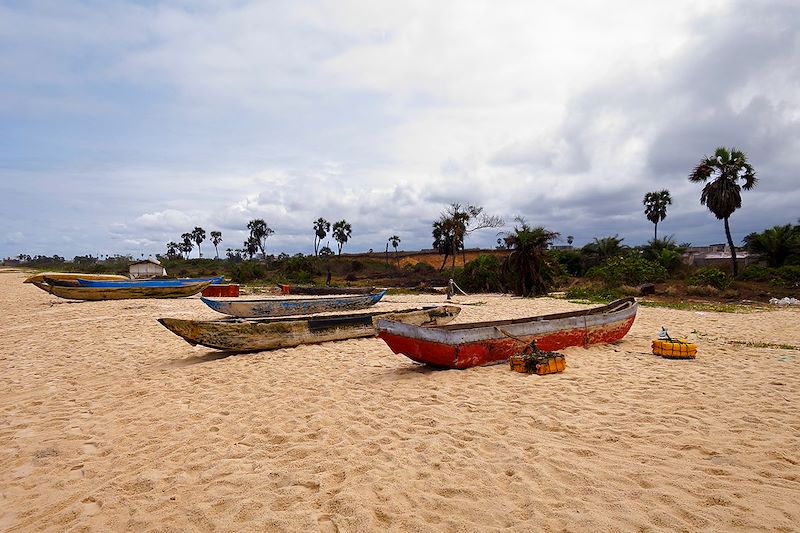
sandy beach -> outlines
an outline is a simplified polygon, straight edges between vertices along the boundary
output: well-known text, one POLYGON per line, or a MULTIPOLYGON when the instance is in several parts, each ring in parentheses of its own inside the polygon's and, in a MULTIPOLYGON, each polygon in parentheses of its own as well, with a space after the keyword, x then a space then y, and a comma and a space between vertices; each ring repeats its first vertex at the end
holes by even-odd
MULTIPOLYGON (((630 333, 616 345, 564 349, 568 366, 563 375, 539 376, 514 373, 506 365, 447 371, 430 370, 394 353, 379 339, 363 339, 240 355, 191 346, 155 322, 158 317, 221 318, 197 299, 78 302, 59 299, 23 282, 26 273, 0 269, 0 530, 5 531, 685 531, 799 531, 800 517, 800 309, 767 308, 743 314, 642 307, 630 333), (650 354, 650 343, 663 324, 671 334, 697 342, 699 353, 695 361, 667 360, 650 354)), ((453 299, 463 306, 458 322, 518 317, 580 308, 581 304, 549 298, 525 299, 499 295, 470 295, 453 299)), ((377 305, 385 309, 444 302, 444 296, 388 296, 377 305)))

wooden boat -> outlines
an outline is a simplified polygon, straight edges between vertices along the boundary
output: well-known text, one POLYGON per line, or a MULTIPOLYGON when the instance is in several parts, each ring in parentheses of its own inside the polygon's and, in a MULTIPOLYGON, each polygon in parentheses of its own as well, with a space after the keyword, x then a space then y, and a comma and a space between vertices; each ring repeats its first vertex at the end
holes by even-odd
POLYGON ((229 351, 256 351, 292 347, 300 345, 364 337, 373 337, 377 334, 376 326, 378 319, 385 318, 404 323, 420 325, 429 324, 444 324, 454 319, 461 310, 457 306, 440 306, 387 312, 374 311, 350 314, 322 316, 256 319, 229 319, 201 321, 166 318, 157 319, 162 325, 191 344, 229 351))
MULTIPOLYGON (((85 287, 110 288, 128 288, 151 287, 178 287, 184 285, 202 282, 209 282, 213 284, 222 282, 225 277, 220 276, 216 277, 192 278, 157 279, 117 280, 96 280, 77 278, 77 285, 85 287)), ((49 278, 44 279, 49 283, 49 278)))
POLYGON ((207 281, 192 284, 188 284, 175 287, 148 287, 126 288, 116 288, 61 286, 40 282, 33 282, 34 285, 49 293, 62 298, 80 300, 112 300, 146 298, 176 298, 190 296, 200 292, 211 283, 207 281))
POLYGON ((227 300, 212 299, 201 297, 202 301, 212 309, 227 315, 243 318, 274 317, 296 315, 306 315, 319 313, 362 309, 375 304, 382 298, 386 290, 375 294, 361 295, 347 295, 328 297, 306 298, 289 298, 255 299, 244 300, 239 298, 227 300))
POLYGON ((283 284, 278 286, 283 294, 302 295, 329 295, 352 294, 371 294, 377 290, 373 287, 330 287, 326 286, 322 287, 315 286, 295 285, 289 285, 283 284))
POLYGON ((415 361, 438 367, 463 369, 475 366, 506 362, 510 356, 520 354, 533 340, 541 351, 554 351, 571 346, 586 346, 590 344, 615 342, 621 339, 630 329, 635 319, 638 305, 633 298, 625 298, 601 307, 585 310, 510 320, 455 324, 442 326, 422 327, 389 320, 380 320, 378 324, 378 334, 395 353, 403 354, 415 361))
POLYGON ((24 280, 24 283, 44 282, 46 277, 51 279, 64 281, 69 280, 77 280, 78 278, 94 280, 131 280, 127 276, 108 274, 67 273, 50 272, 46 272, 33 275, 24 280))

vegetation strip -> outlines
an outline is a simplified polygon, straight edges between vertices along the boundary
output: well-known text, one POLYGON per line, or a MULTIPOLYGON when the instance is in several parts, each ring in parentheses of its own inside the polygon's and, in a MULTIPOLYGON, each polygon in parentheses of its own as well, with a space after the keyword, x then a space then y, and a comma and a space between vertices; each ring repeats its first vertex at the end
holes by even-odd
POLYGON ((800 346, 788 344, 769 343, 761 342, 730 340, 729 344, 745 346, 755 348, 768 348, 788 350, 796 350, 800 351, 800 346))

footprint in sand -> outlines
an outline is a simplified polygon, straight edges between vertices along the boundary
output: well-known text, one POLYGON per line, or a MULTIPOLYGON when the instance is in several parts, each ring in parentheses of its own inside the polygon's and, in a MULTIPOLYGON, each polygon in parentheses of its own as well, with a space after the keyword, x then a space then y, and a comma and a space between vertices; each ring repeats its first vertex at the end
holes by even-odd
POLYGON ((102 505, 102 503, 95 499, 95 498, 91 496, 84 499, 81 503, 83 512, 88 515, 94 515, 100 512, 102 505))
POLYGON ((70 469, 69 477, 72 479, 79 479, 85 477, 84 464, 80 464, 72 466, 70 469))
POLYGON ((319 527, 321 533, 338 533, 339 530, 337 525, 333 522, 332 518, 328 515, 323 515, 318 519, 318 523, 319 527))
POLYGON ((93 442, 90 441, 83 444, 83 450, 84 454, 90 455, 93 454, 97 454, 98 452, 98 447, 97 443, 93 442))

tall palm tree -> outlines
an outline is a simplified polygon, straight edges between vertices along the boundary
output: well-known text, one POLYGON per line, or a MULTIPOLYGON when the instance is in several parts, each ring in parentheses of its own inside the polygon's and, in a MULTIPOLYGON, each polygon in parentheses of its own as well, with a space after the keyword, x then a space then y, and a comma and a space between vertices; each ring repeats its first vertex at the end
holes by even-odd
POLYGON ((210 239, 212 243, 215 248, 216 259, 219 259, 218 248, 218 244, 222 242, 222 233, 219 231, 210 231, 210 239))
POLYGON ((667 212, 667 205, 672 204, 672 199, 668 190, 663 190, 659 191, 649 192, 644 195, 643 204, 645 208, 644 212, 647 219, 655 224, 654 236, 654 240, 658 240, 657 233, 657 227, 658 223, 666 218, 667 212))
POLYGON ((394 249, 396 254, 397 253, 397 249, 401 241, 400 237, 396 235, 392 235, 388 240, 388 241, 394 249))
POLYGON ((550 244, 558 237, 559 233, 550 231, 542 227, 530 227, 523 217, 515 217, 519 226, 515 225, 513 231, 501 234, 508 247, 512 250, 503 263, 503 271, 510 276, 515 295, 528 296, 547 293, 552 277, 552 271, 546 259, 546 252, 550 244))
POLYGON ((341 252, 344 245, 352 235, 352 230, 351 225, 344 219, 333 224, 333 235, 338 244, 338 255, 341 255, 341 252))
POLYGON ((700 199, 701 204, 706 206, 717 218, 723 220, 728 244, 731 251, 733 274, 735 278, 738 274, 736 251, 730 231, 729 218, 735 210, 741 207, 741 189, 750 190, 756 185, 758 180, 753 169, 744 153, 734 148, 718 147, 715 152, 714 156, 705 158, 693 169, 688 178, 690 182, 705 182, 710 179, 703 188, 700 199), (741 179, 743 184, 738 184, 741 179))
POLYGON ((263 260, 266 256, 265 251, 266 239, 274 233, 274 232, 263 219, 254 219, 248 223, 247 227, 250 231, 249 241, 245 241, 245 246, 249 253, 248 243, 251 239, 261 252, 263 260))
POLYGON ((202 257, 200 245, 206 238, 206 233, 204 229, 200 227, 195 227, 191 233, 193 241, 197 243, 198 249, 198 257, 202 257))
POLYGON ((324 239, 328 232, 331 228, 331 224, 327 221, 321 217, 314 222, 313 227, 315 234, 314 247, 315 255, 319 255, 319 245, 322 239, 324 239))

